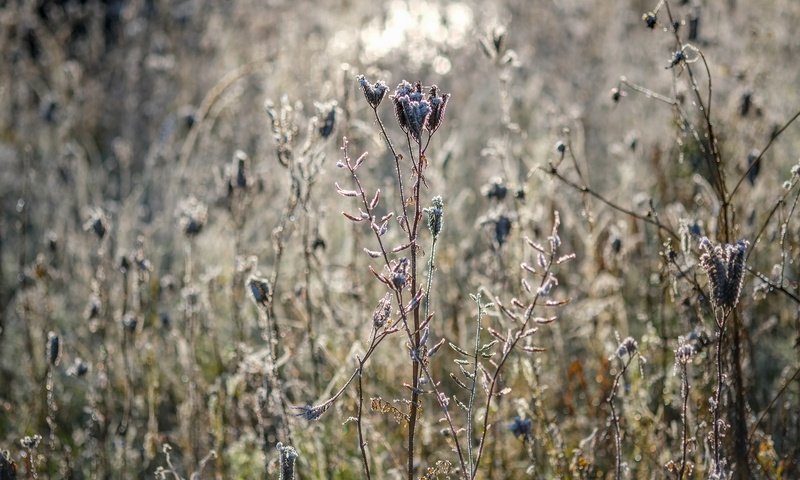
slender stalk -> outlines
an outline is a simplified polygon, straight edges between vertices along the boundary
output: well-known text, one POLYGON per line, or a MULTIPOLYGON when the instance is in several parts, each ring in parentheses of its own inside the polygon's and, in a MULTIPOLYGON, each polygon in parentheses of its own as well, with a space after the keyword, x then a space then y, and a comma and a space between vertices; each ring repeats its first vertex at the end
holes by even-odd
POLYGON ((423 317, 428 318, 430 302, 430 294, 432 285, 432 281, 434 272, 437 236, 432 237, 430 258, 427 278, 425 292, 424 309, 424 313, 423 317))
POLYGON ((615 404, 616 394, 619 384, 620 379, 623 377, 633 359, 633 355, 629 353, 628 358, 624 363, 622 370, 616 374, 609 396, 606 401, 609 403, 612 415, 612 423, 614 427, 615 439, 615 480, 619 480, 621 477, 621 434, 619 422, 619 418, 617 414, 615 404))
POLYGON ((688 433, 688 419, 687 415, 688 411, 689 391, 689 384, 686 363, 681 363, 681 369, 682 383, 681 387, 682 405, 682 411, 681 415, 682 421, 682 451, 680 467, 678 476, 679 480, 683 480, 686 468, 688 433))
POLYGON ((368 457, 365 449, 366 445, 366 441, 364 439, 362 426, 363 400, 362 377, 363 370, 362 369, 363 365, 359 357, 358 361, 359 363, 357 379, 358 378, 357 388, 358 392, 358 400, 357 421, 356 421, 359 440, 359 447, 360 449, 365 472, 365 479, 370 480, 371 478, 368 457))
POLYGON ((717 330, 716 358, 717 374, 717 386, 714 399, 713 450, 714 452, 714 469, 715 473, 719 473, 721 469, 720 460, 721 460, 720 437, 720 413, 721 393, 723 385, 723 372, 722 349, 728 314, 718 309, 717 330))
POLYGON ((483 313, 483 306, 479 292, 475 299, 478 309, 476 324, 475 341, 474 358, 472 376, 472 382, 469 400, 467 407, 467 443, 469 466, 469 471, 473 473, 474 469, 472 450, 472 440, 473 421, 472 421, 477 381, 478 360, 480 347, 480 340, 481 324, 483 313))
MULTIPOLYGON (((416 293, 418 280, 417 275, 417 246, 416 241, 421 213, 420 206, 420 190, 422 178, 423 158, 422 146, 418 145, 417 174, 414 186, 414 219, 412 229, 408 233, 411 244, 411 291, 416 293)), ((415 430, 418 412, 419 392, 419 364, 416 358, 412 358, 412 393, 409 418, 408 459, 408 480, 414 480, 414 448, 415 430)), ((420 312, 418 304, 413 311, 413 319, 414 331, 412 348, 416 352, 420 345, 420 312)))

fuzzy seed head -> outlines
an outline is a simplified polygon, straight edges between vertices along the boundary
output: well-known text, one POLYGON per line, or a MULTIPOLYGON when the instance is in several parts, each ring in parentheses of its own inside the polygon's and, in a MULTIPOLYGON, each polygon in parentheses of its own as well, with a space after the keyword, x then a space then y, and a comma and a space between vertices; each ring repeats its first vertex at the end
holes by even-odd
POLYGON ((700 241, 700 248, 702 252, 699 263, 709 279, 709 284, 712 307, 719 308, 727 313, 733 310, 738 303, 743 285, 745 265, 745 256, 749 243, 742 239, 735 244, 713 245, 709 239, 705 237, 700 241))
POLYGON ((443 227, 443 201, 441 196, 435 196, 432 200, 432 206, 424 210, 428 216, 428 227, 434 239, 438 237, 443 227))
POLYGON ((633 355, 638 349, 638 345, 636 341, 631 337, 626 337, 620 344, 615 354, 620 358, 624 358, 625 355, 633 355))

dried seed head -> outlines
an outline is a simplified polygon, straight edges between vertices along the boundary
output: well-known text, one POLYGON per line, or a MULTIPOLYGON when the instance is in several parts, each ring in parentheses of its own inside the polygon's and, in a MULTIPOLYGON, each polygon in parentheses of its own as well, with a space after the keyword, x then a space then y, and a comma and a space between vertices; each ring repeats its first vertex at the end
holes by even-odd
POLYGON ((379 302, 373 314, 373 325, 376 330, 384 326, 391 316, 392 308, 392 297, 390 293, 386 293, 382 299, 379 302))
POLYGON ((133 313, 129 312, 122 318, 123 327, 127 333, 135 333, 138 323, 137 317, 133 313))
POLYGON ((268 278, 252 275, 248 277, 246 284, 251 296, 251 298, 257 306, 265 306, 269 303, 270 289, 268 278))
POLYGON ((482 189, 482 194, 486 197, 490 199, 495 199, 501 201, 506 198, 508 192, 508 188, 503 182, 502 178, 496 177, 491 179, 489 184, 485 185, 482 189))
POLYGON ((443 227, 443 201, 441 196, 435 196, 432 200, 432 206, 424 210, 428 216, 428 227, 434 239, 438 237, 443 227))
POLYGON ((611 94, 612 100, 614 103, 618 103, 623 96, 625 96, 625 92, 623 91, 618 87, 613 87, 610 92, 611 94))
POLYGON ((498 246, 502 246, 506 241, 511 231, 512 226, 512 222, 510 218, 505 215, 500 214, 495 220, 494 223, 494 240, 498 246))
POLYGON ((228 183, 228 192, 231 193, 236 189, 246 189, 250 184, 249 172, 250 168, 250 160, 248 155, 242 150, 235 150, 229 169, 226 175, 228 183))
POLYGON ((527 438, 531 434, 532 426, 532 420, 528 418, 522 418, 518 416, 515 416, 512 421, 509 425, 509 429, 514 436, 518 438, 520 437, 527 438))
POLYGON ((79 357, 74 360, 73 366, 72 364, 67 371, 67 375, 75 377, 82 377, 88 373, 89 367, 84 361, 84 360, 79 357))
MULTIPOLYGON (((397 87, 394 94, 391 96, 395 109, 395 113, 398 123, 403 130, 411 135, 414 140, 419 144, 423 129, 426 128, 428 117, 432 112, 431 104, 423 98, 422 87, 419 81, 413 86, 408 82, 404 80, 397 87)), ((439 113, 443 116, 444 112, 443 108, 446 103, 446 98, 440 105, 439 113)))
POLYGON ((108 230, 108 220, 103 211, 98 208, 93 210, 87 220, 84 224, 83 227, 85 231, 91 231, 101 240, 104 238, 108 230))
POLYGON ((308 405, 297 407, 291 407, 299 412, 294 415, 303 418, 308 421, 311 421, 319 419, 325 411, 329 408, 330 404, 322 404, 324 405, 314 406, 308 405))
POLYGON ((84 311, 84 316, 86 320, 96 320, 100 316, 101 308, 101 302, 100 297, 93 293, 90 296, 86 307, 84 311))
POLYGON ((678 65, 686 60, 686 53, 682 50, 676 50, 673 54, 670 64, 666 67, 667 69, 672 68, 678 65))
POLYGON ((379 81, 371 85, 367 80, 364 75, 358 75, 357 79, 364 92, 364 93, 369 105, 374 109, 381 103, 387 92, 388 88, 384 81, 379 81))
POLYGON ((708 276, 711 296, 711 302, 714 307, 722 309, 726 313, 733 311, 740 298, 744 277, 744 263, 746 250, 749 244, 746 240, 740 240, 736 244, 714 245, 704 236, 700 243, 700 248, 703 252, 698 263, 708 276))
POLYGON ((60 356, 60 341, 59 336, 52 332, 51 330, 48 334, 47 347, 47 357, 48 363, 52 366, 56 366, 59 360, 60 356))
POLYGON ((193 237, 200 233, 204 227, 207 221, 207 214, 208 210, 206 205, 199 201, 193 196, 192 196, 180 202, 178 209, 180 219, 179 223, 182 231, 188 237, 193 237))
POLYGON ((431 110, 430 114, 427 118, 425 124, 425 128, 429 131, 431 135, 437 131, 444 119, 447 103, 450 97, 450 94, 445 94, 439 95, 438 88, 436 85, 432 86, 427 100, 430 106, 431 110))
POLYGON ((318 132, 322 138, 328 138, 333 133, 336 119, 336 110, 337 104, 334 100, 329 102, 315 104, 317 111, 317 117, 319 120, 318 132))
POLYGON ((22 447, 29 450, 34 449, 38 447, 42 439, 40 435, 37 434, 32 436, 26 436, 20 440, 22 447))
POLYGON ((391 280, 394 287, 398 290, 402 290, 406 284, 409 276, 409 267, 407 258, 403 257, 397 262, 392 269, 391 276, 391 280))
POLYGON ((295 461, 298 457, 298 452, 292 447, 287 445, 285 446, 279 441, 276 446, 280 454, 280 480, 291 480, 295 479, 294 472, 295 461))
POLYGON ((638 345, 636 341, 631 337, 626 337, 620 344, 616 352, 617 357, 623 358, 626 355, 633 355, 638 349, 638 345))
POLYGON ((691 344, 685 343, 678 347, 675 351, 675 358, 677 363, 681 365, 685 365, 690 363, 695 353, 694 347, 691 344))
POLYGON ((648 28, 653 29, 654 29, 657 24, 657 17, 655 13, 653 12, 648 12, 644 14, 643 13, 642 19, 645 23, 648 28))

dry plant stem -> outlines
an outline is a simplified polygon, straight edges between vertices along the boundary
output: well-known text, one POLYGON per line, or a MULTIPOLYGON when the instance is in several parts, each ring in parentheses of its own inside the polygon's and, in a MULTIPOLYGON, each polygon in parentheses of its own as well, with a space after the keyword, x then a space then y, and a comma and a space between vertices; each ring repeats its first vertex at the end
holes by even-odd
MULTIPOLYGON (((189 379, 189 393, 188 391, 190 415, 188 431, 192 453, 191 460, 194 465, 200 458, 200 452, 199 417, 198 379, 199 375, 196 351, 196 329, 197 315, 195 306, 186 305, 185 310, 188 333, 188 342, 189 360, 187 375, 189 379)), ((187 287, 193 286, 193 241, 191 238, 186 241, 186 261, 184 283, 187 287)))
POLYGON ((395 162, 396 172, 396 177, 398 181, 398 188, 400 196, 400 201, 403 214, 403 218, 405 222, 406 232, 410 231, 410 227, 407 215, 406 201, 405 199, 402 179, 402 175, 399 162, 402 156, 396 152, 389 136, 377 112, 377 107, 374 107, 373 110, 376 121, 380 128, 382 137, 386 143, 392 154, 395 162))
POLYGON ((56 446, 56 426, 55 417, 57 410, 57 406, 55 400, 55 388, 53 376, 53 368, 48 365, 46 377, 47 403, 47 416, 46 420, 49 428, 49 434, 48 445, 52 453, 55 452, 56 446))
MULTIPOLYGON (((414 433, 416 422, 419 392, 418 384, 419 376, 419 363, 412 358, 412 396, 409 417, 408 464, 408 479, 413 480, 413 461, 414 433)), ((417 291, 417 271, 416 258, 417 252, 416 235, 419 226, 420 210, 419 198, 420 194, 421 175, 417 175, 413 192, 415 216, 413 226, 407 231, 411 252, 411 288, 414 295, 417 291)), ((399 308, 403 327, 415 352, 419 346, 420 336, 419 305, 414 306, 413 313, 414 328, 413 332, 409 327, 401 290, 395 290, 395 295, 399 308)), ((368 218, 374 218, 373 211, 364 189, 355 171, 355 166, 351 163, 348 152, 348 145, 346 137, 343 142, 343 149, 346 165, 357 187, 357 191, 368 218)), ((378 232, 372 229, 377 241, 386 267, 390 269, 390 263, 387 251, 378 232)), ((421 171, 423 160, 423 153, 420 146, 418 154, 419 162, 418 167, 421 171)), ((344 388, 352 381, 352 377, 347 383, 344 388)), ((407 230, 409 223, 406 216, 407 230)), ((391 144, 387 137, 387 143, 391 144)))
POLYGON ((780 286, 784 286, 786 264, 787 262, 787 258, 786 239, 789 221, 794 216, 800 197, 800 192, 797 193, 785 221, 781 223, 780 248, 781 252, 780 275, 780 286))
POLYGON ((757 429, 761 422, 777 401, 786 391, 791 384, 800 376, 800 367, 795 370, 795 373, 788 379, 772 399, 766 408, 762 411, 757 420, 751 428, 748 438, 748 453, 752 450, 754 438, 757 429))
POLYGON ((682 450, 680 467, 678 475, 679 480, 683 480, 686 469, 688 434, 688 419, 689 383, 686 363, 681 363, 681 371, 682 383, 681 387, 682 405, 682 411, 681 415, 682 423, 682 450))
POLYGON ((359 364, 357 372, 358 384, 357 382, 358 398, 358 405, 356 422, 359 440, 359 446, 362 458, 362 460, 365 472, 365 479, 370 480, 371 478, 368 459, 366 449, 366 442, 363 435, 362 421, 363 415, 363 407, 362 364, 361 359, 357 357, 359 364))
POLYGON ((542 169, 547 173, 555 177, 568 186, 582 193, 587 193, 613 209, 637 219, 655 226, 669 235, 675 240, 680 240, 679 236, 674 230, 663 224, 657 218, 653 219, 651 215, 642 215, 618 205, 597 192, 590 187, 585 185, 580 185, 564 177, 554 166, 550 166, 549 169, 542 169))
POLYGON ((304 273, 305 293, 304 304, 306 320, 306 330, 308 341, 309 354, 311 363, 312 377, 313 385, 315 389, 319 389, 319 367, 315 350, 315 345, 316 341, 313 327, 314 315, 311 297, 311 274, 312 268, 311 261, 312 255, 310 239, 310 209, 308 204, 310 197, 311 184, 309 185, 303 200, 303 208, 305 212, 302 235, 303 239, 304 273))
MULTIPOLYGON (((468 479, 470 470, 467 470, 467 465, 465 461, 462 447, 458 438, 457 431, 454 424, 447 405, 442 402, 442 398, 443 393, 439 391, 437 382, 433 381, 429 370, 425 364, 422 364, 422 368, 428 378, 431 379, 431 384, 439 404, 442 409, 453 439, 463 474, 463 478, 468 479)), ((472 422, 468 422, 469 425, 472 422)))
MULTIPOLYGON (((288 170, 290 179, 290 191, 283 210, 278 224, 272 232, 274 257, 273 264, 273 273, 270 279, 270 285, 272 285, 272 291, 270 292, 267 310, 268 316, 271 320, 275 318, 274 309, 274 300, 280 277, 282 259, 285 248, 285 242, 287 238, 284 235, 289 219, 293 216, 296 209, 299 204, 300 196, 300 186, 299 181, 292 171, 290 165, 288 170)), ((271 336, 273 344, 273 348, 277 349, 278 340, 280 338, 280 330, 277 322, 271 322, 271 336)))
POLYGON ((266 66, 273 61, 274 53, 272 53, 265 58, 251 62, 229 72, 225 75, 207 92, 200 105, 195 115, 196 119, 195 123, 186 138, 180 149, 179 163, 181 170, 185 169, 194 150, 201 128, 211 109, 217 101, 221 98, 225 91, 232 87, 239 80, 257 71, 258 67, 266 66))
POLYGON ((542 274, 542 278, 531 303, 527 308, 527 313, 522 324, 517 330, 506 353, 499 360, 492 376, 488 391, 486 402, 484 406, 483 429, 480 444, 471 474, 470 479, 476 479, 478 470, 485 446, 487 433, 489 428, 488 420, 491 403, 495 395, 495 389, 503 367, 521 338, 533 316, 534 310, 538 303, 541 289, 545 284, 549 276, 555 261, 555 253, 552 251, 548 257, 546 266, 542 274))
POLYGON ((621 478, 621 455, 621 434, 619 422, 619 418, 616 412, 615 401, 619 382, 624 375, 633 359, 633 355, 628 353, 628 359, 624 361, 622 370, 616 374, 609 396, 606 400, 609 403, 612 415, 612 423, 614 428, 615 440, 615 479, 618 480, 621 478))
MULTIPOLYGON (((418 278, 417 273, 417 256, 418 250, 416 240, 419 227, 419 220, 421 216, 420 203, 420 195, 424 154, 419 144, 417 160, 417 174, 414 186, 414 220, 412 230, 408 232, 409 240, 411 244, 411 290, 414 295, 417 291, 418 278)), ((414 448, 415 430, 418 412, 419 392, 419 363, 416 358, 412 358, 412 392, 409 416, 408 463, 408 480, 414 480, 414 448)), ((420 343, 420 308, 417 304, 413 310, 414 334, 412 345, 413 352, 418 350, 420 343)))
POLYGON ((262 337, 266 342, 269 361, 269 372, 265 380, 268 382, 269 390, 273 404, 277 403, 277 407, 281 409, 281 414, 276 422, 279 430, 284 437, 290 444, 294 444, 291 428, 288 422, 287 406, 285 398, 283 394, 282 382, 278 374, 277 363, 277 353, 274 348, 275 342, 270 338, 271 332, 275 331, 271 324, 274 323, 274 319, 270 318, 267 307, 259 305, 258 311, 262 328, 262 337))
POLYGON ((475 343, 475 348, 473 352, 474 358, 472 376, 472 381, 469 400, 467 407, 467 444, 469 464, 469 472, 475 471, 473 463, 472 441, 473 417, 473 413, 476 389, 477 385, 478 361, 480 346, 480 340, 481 324, 483 313, 483 305, 481 301, 480 294, 475 299, 478 309, 476 322, 475 343))
POLYGON ((720 462, 721 458, 719 425, 720 427, 720 410, 721 394, 723 383, 723 375, 722 346, 727 322, 730 311, 726 312, 718 309, 717 322, 718 329, 717 334, 716 356, 717 372, 717 385, 714 402, 713 446, 714 456, 714 465, 715 473, 721 473, 721 468, 720 462))
POLYGON ((757 157, 739 179, 727 198, 728 202, 731 202, 734 196, 745 179, 750 175, 751 171, 759 165, 762 158, 772 145, 777 138, 794 122, 800 117, 800 111, 798 111, 779 129, 772 135, 764 148, 760 150, 758 157, 757 157))

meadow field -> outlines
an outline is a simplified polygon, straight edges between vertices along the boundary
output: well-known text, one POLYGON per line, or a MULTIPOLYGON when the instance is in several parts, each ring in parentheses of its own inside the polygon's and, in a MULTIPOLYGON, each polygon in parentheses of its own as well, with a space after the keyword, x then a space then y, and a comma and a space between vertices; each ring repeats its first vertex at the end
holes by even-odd
POLYGON ((800 245, 800 2, 793 0, 563 0, 288 1, 0 0, 0 479, 609 479, 800 479, 800 245))

